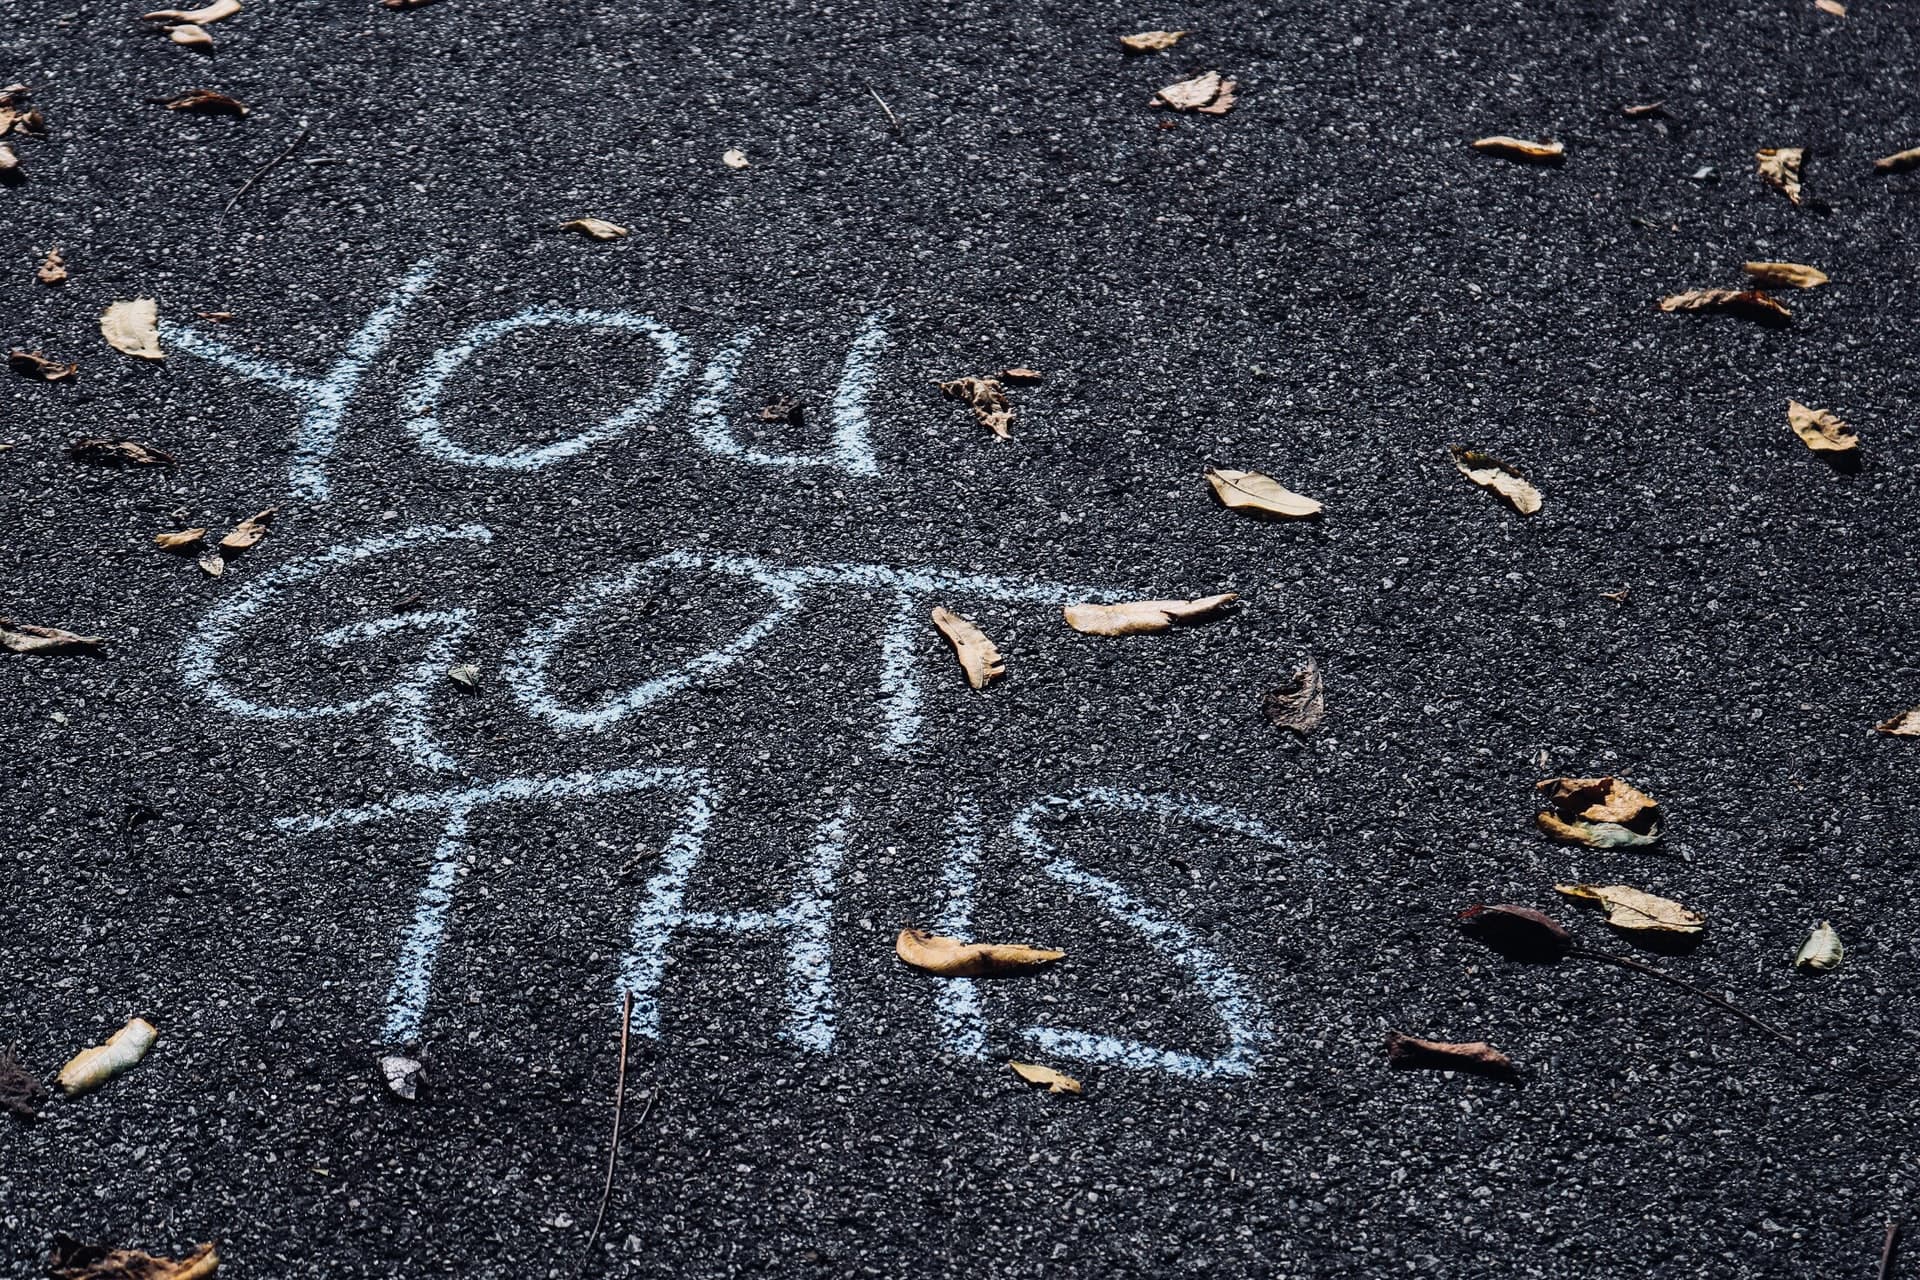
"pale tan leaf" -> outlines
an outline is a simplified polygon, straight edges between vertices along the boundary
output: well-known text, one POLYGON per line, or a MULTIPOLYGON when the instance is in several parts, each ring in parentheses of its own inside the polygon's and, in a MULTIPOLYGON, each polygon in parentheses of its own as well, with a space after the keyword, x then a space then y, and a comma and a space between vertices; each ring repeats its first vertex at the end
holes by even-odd
POLYGON ((22 654, 53 654, 97 651, 105 644, 104 640, 99 637, 81 635, 60 629, 15 622, 0 616, 0 649, 22 654))
POLYGON ((226 566, 225 560, 217 550, 208 550, 197 562, 198 567, 207 575, 213 577, 221 577, 224 573, 226 566))
POLYGON ((1209 71, 1199 76, 1161 88, 1156 93, 1151 105, 1176 110, 1218 115, 1227 113, 1235 104, 1236 82, 1224 79, 1218 71, 1209 71))
POLYGON ((587 217, 570 220, 561 224, 559 229, 578 232, 598 241, 607 241, 625 237, 630 234, 627 228, 596 218, 587 217))
POLYGON ((1844 946, 1837 932, 1827 920, 1821 920, 1794 957, 1795 968, 1816 973, 1824 973, 1839 967, 1844 957, 1844 946))
POLYGON ((159 345, 158 332, 157 303, 151 297, 113 302, 103 312, 100 318, 100 332, 111 347, 126 354, 146 359, 162 360, 166 355, 159 345))
POLYGON ((183 551, 197 546, 204 540, 207 530, 203 527, 195 527, 183 530, 162 532, 153 536, 153 542, 162 549, 169 551, 183 551))
POLYGON ((1536 788, 1553 808, 1536 815, 1536 825, 1551 838, 1598 849, 1651 846, 1661 839, 1663 823, 1657 800, 1622 779, 1610 776, 1597 778, 1558 778, 1541 781, 1536 788))
POLYGON ((1013 413, 1002 384, 997 378, 963 377, 954 380, 938 382, 937 386, 944 397, 960 400, 970 406, 977 421, 1002 439, 1011 438, 1010 429, 1013 413))
POLYGON ((1762 290, 1699 289, 1666 296, 1659 302, 1659 309, 1664 313, 1707 311, 1723 311, 1773 327, 1790 324, 1792 312, 1762 290))
POLYGON ((182 24, 169 29, 167 33, 169 41, 181 46, 205 50, 211 50, 214 46, 214 42, 210 34, 203 27, 193 24, 182 24))
POLYGON ((1218 500, 1230 509, 1257 516, 1288 519, 1299 519, 1319 516, 1324 506, 1316 500, 1290 491, 1265 474, 1253 471, 1226 469, 1210 469, 1204 474, 1218 500))
POLYGON ((1802 189, 1802 170, 1805 148, 1769 148, 1756 151, 1757 172, 1769 183, 1782 191, 1793 204, 1800 205, 1802 189))
POLYGON ((1813 288, 1830 282, 1830 277, 1819 269, 1808 265, 1789 262, 1761 261, 1749 261, 1744 264, 1744 269, 1757 285, 1773 287, 1813 288))
POLYGON ((278 508, 269 508, 241 522, 222 538, 218 549, 229 557, 239 554, 253 547, 266 535, 278 508))
POLYGON ((1814 0, 1816 8, 1837 17, 1844 18, 1849 14, 1846 5, 1838 0, 1814 0))
POLYGON ((747 156, 741 149, 729 149, 722 154, 722 163, 730 169, 741 170, 749 167, 750 162, 747 156))
POLYGON ((1318 726, 1325 713, 1324 682, 1315 660, 1310 656, 1305 665, 1294 673, 1288 685, 1268 691, 1263 695, 1263 710, 1269 721, 1302 737, 1318 726))
POLYGON ((1047 1086, 1049 1093, 1058 1093, 1082 1094, 1083 1090, 1081 1081, 1045 1066, 1009 1060, 1009 1067, 1024 1080, 1031 1084, 1047 1086))
POLYGON ((1564 159, 1564 144, 1556 140, 1534 141, 1506 135, 1493 135, 1474 140, 1471 145, 1476 150, 1509 158, 1539 164, 1555 164, 1564 159))
POLYGON ((50 286, 57 286, 65 283, 68 278, 68 272, 64 264, 64 259, 59 248, 50 249, 36 272, 36 278, 43 284, 50 286))
POLYGON ((1154 30, 1118 37, 1125 52, 1132 54, 1162 51, 1172 47, 1191 32, 1184 30, 1170 31, 1154 30))
POLYGON ((1081 604, 1066 606, 1063 611, 1066 622, 1073 630, 1094 635, 1121 636, 1166 630, 1177 623, 1199 621, 1210 617, 1237 600, 1237 593, 1225 593, 1188 601, 1174 600, 1152 600, 1125 602, 1116 604, 1081 604))
POLYGON ((970 621, 942 607, 936 607, 932 612, 932 620, 954 649, 971 687, 977 690, 984 689, 992 680, 1006 674, 1002 658, 994 643, 970 621))
POLYGON ((896 940, 896 952, 900 959, 912 966, 943 977, 973 977, 1011 975, 1029 972, 1066 957, 1063 951, 1013 944, 974 943, 910 928, 899 931, 896 940))
POLYGON ((1597 904, 1607 909, 1607 924, 1627 931, 1697 935, 1704 927, 1704 917, 1671 900, 1623 885, 1563 884, 1555 886, 1556 892, 1572 900, 1597 904))
POLYGON ((1024 367, 1010 367, 1000 371, 996 377, 1005 384, 1018 386, 1039 384, 1044 381, 1044 375, 1036 370, 1024 367))
POLYGON ((7 180, 14 180, 19 178, 23 172, 20 165, 18 155, 9 144, 0 143, 0 175, 5 175, 7 180))
POLYGON ((1664 110, 1665 99, 1646 103, 1623 105, 1622 114, 1629 118, 1644 118, 1662 114, 1664 110))
POLYGON ((1790 427, 1803 443, 1816 452, 1831 453, 1848 453, 1858 449, 1859 439, 1852 429, 1829 410, 1811 408, 1795 400, 1789 399, 1787 412, 1790 427))
POLYGON ((1913 147, 1879 158, 1874 163, 1875 170, 1882 173, 1898 173, 1920 166, 1920 147, 1913 147))
POLYGON ((1519 514, 1532 515, 1541 509, 1543 500, 1540 491, 1511 466, 1488 454, 1458 445, 1449 446, 1457 470, 1474 484, 1496 494, 1519 514))
POLYGON ((143 20, 161 22, 206 25, 218 22, 236 15, 242 11, 242 4, 237 0, 216 0, 207 6, 193 10, 167 9, 148 12, 142 15, 143 20))
POLYGON ((1389 1062, 1396 1067, 1454 1070, 1500 1077, 1510 1077, 1517 1073, 1512 1060, 1486 1042, 1446 1042, 1415 1037, 1391 1030, 1386 1038, 1386 1051, 1389 1062))
POLYGON ((1884 735, 1920 737, 1920 706, 1894 716, 1874 726, 1875 731, 1884 735))
POLYGON ((215 1274, 220 1261, 212 1242, 202 1243, 185 1256, 178 1259, 162 1258, 136 1250, 114 1249, 98 1244, 83 1244, 64 1235, 56 1235, 48 1263, 51 1280, 203 1280, 215 1274))
POLYGON ((157 1038, 157 1030, 143 1018, 133 1018, 103 1044, 83 1050, 64 1065, 56 1080, 69 1098, 94 1089, 134 1066, 144 1057, 157 1038))

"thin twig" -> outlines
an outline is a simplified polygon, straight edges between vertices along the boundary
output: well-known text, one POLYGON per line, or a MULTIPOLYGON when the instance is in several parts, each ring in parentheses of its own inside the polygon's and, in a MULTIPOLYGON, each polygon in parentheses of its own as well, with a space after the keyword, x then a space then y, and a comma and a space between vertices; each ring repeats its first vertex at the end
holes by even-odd
MULTIPOLYGON (((623 1004, 618 1068, 612 1133, 605 1182, 595 1219, 575 1275, 583 1274, 591 1256, 593 1246, 601 1232, 613 1188, 620 1141, 633 995, 630 990, 625 993, 623 1004)), ((649 1097, 639 1122, 643 1124, 658 1092, 657 1087, 649 1097)))
POLYGON ((280 153, 246 180, 223 209, 223 214, 231 211, 243 196, 264 176, 292 156, 305 142, 311 134, 311 126, 304 123, 293 141, 280 153))
POLYGON ((899 119, 888 105, 869 82, 863 82, 868 91, 884 112, 888 120, 891 130, 896 134, 901 133, 903 127, 899 119))
POLYGON ((1800 1044, 1786 1033, 1718 996, 1650 965, 1628 957, 1579 948, 1574 948, 1571 954, 1611 964, 1651 975, 1718 1007, 1797 1050, 1801 1049, 1800 1044))
POLYGON ((1888 1220, 1878 1272, 1878 1280, 1891 1280, 1896 1259, 1903 1225, 1901 1219, 1888 1220))

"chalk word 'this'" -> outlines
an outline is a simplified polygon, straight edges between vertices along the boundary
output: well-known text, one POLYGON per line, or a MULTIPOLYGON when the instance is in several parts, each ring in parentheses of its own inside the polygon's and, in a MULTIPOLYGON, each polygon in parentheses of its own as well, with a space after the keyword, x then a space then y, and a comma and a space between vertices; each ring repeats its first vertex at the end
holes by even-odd
MULTIPOLYGON (((421 448, 434 457, 471 467, 515 471, 537 470, 573 458, 653 419, 669 404, 691 371, 687 341, 669 327, 642 313, 546 306, 479 324, 432 354, 403 401, 414 412, 404 423, 421 448), (489 451, 460 442, 438 415, 451 381, 485 349, 518 332, 556 328, 607 329, 639 334, 653 345, 660 366, 649 389, 601 421, 569 437, 546 444, 489 451)), ((336 451, 345 417, 366 373, 385 348, 410 306, 433 282, 443 260, 430 257, 416 265, 346 344, 332 368, 318 377, 234 349, 224 341, 188 325, 166 324, 161 332, 175 347, 287 394, 300 410, 288 483, 296 496, 322 502, 331 495, 327 467, 336 451)), ((725 406, 742 358, 760 334, 758 329, 741 330, 710 358, 701 371, 689 415, 693 439, 706 452, 738 463, 774 467, 828 467, 861 477, 880 473, 870 440, 868 400, 875 376, 875 359, 887 342, 880 315, 867 316, 856 330, 827 414, 831 439, 816 453, 772 453, 740 441, 726 421, 725 406)))
MULTIPOLYGON (((400 942, 382 1033, 388 1044, 419 1042, 473 814, 491 804, 572 802, 635 793, 661 793, 676 816, 659 865, 634 912, 617 986, 634 997, 632 1031, 641 1037, 660 1039, 662 990, 668 974, 670 945, 680 933, 705 932, 777 941, 785 947, 785 1016, 781 1036, 804 1051, 826 1054, 836 1042, 836 1015, 830 930, 839 869, 846 857, 850 811, 845 807, 817 827, 811 854, 789 897, 768 909, 728 912, 698 910, 687 905, 688 881, 702 858, 720 790, 704 768, 655 767, 509 779, 479 787, 398 796, 381 804, 276 820, 278 828, 299 835, 419 814, 436 815, 442 823, 427 877, 400 942)), ((1187 979, 1211 1007, 1226 1047, 1210 1054, 1081 1029, 1040 1024, 1017 1029, 1014 1035, 1053 1056, 1104 1065, 1161 1071, 1188 1079, 1251 1075, 1271 1034, 1269 1017, 1250 981, 1179 923, 1112 879, 1090 872, 1054 849, 1040 822, 1091 813, 1135 814, 1221 830, 1297 854, 1293 842, 1245 812, 1183 798, 1099 786, 1035 800, 1020 811, 1009 827, 1020 852, 1069 895, 1105 911, 1187 979)), ((977 817, 964 808, 954 819, 952 846, 942 878, 946 896, 941 928, 964 937, 971 930, 981 851, 977 817)), ((971 1058, 988 1057, 990 1032, 976 982, 951 978, 933 986, 943 1038, 950 1053, 971 1058)))
MULTIPOLYGON (((899 568, 861 563, 779 565, 753 557, 673 551, 591 580, 529 631, 505 657, 502 673, 520 706, 560 732, 602 731, 734 665, 783 627, 805 619, 808 596, 826 590, 881 592, 888 600, 888 617, 879 640, 879 747, 896 754, 917 741, 922 722, 920 678, 914 664, 915 641, 925 634, 930 601, 969 599, 1040 606, 1123 599, 1127 593, 1108 588, 975 575, 941 567, 899 568), (769 600, 768 610, 731 637, 674 667, 587 707, 569 706, 553 689, 550 670, 566 641, 605 610, 640 592, 665 571, 716 573, 758 591, 769 600)), ((492 532, 481 525, 422 526, 329 549, 308 560, 280 567, 252 581, 208 611, 181 657, 185 682, 231 715, 264 720, 340 719, 378 711, 386 721, 388 741, 406 758, 422 768, 449 773, 461 768, 432 731, 430 695, 475 623, 469 608, 425 610, 344 625, 315 637, 313 643, 327 651, 410 632, 427 636, 418 656, 387 687, 349 700, 313 706, 257 702, 224 674, 226 654, 289 589, 357 563, 432 544, 491 542, 492 532)))

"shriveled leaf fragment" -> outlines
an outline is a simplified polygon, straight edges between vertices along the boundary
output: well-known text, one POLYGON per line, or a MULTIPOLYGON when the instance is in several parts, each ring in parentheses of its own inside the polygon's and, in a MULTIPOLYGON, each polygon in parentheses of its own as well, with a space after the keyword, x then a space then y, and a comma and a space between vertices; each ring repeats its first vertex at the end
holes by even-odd
POLYGON ((1811 408, 1791 399, 1788 404, 1788 418, 1790 427, 1803 443, 1816 452, 1829 453, 1848 453, 1858 450, 1859 439, 1852 429, 1829 410, 1811 408))
POLYGON ((1920 737, 1920 706, 1894 716, 1874 726, 1875 731, 1884 735, 1920 737))
POLYGON ((1162 30, 1153 30, 1118 37, 1125 53, 1137 54, 1161 51, 1172 47, 1191 32, 1184 30, 1170 31, 1162 30))
POLYGON ((1004 976, 1026 973, 1066 957, 1063 951, 1013 944, 973 943, 909 927, 900 931, 896 939, 896 952, 900 959, 913 967, 944 977, 1004 976))
POLYGON ((1802 169, 1805 153, 1805 148, 1768 148, 1756 151, 1757 171, 1762 178, 1785 194, 1792 204, 1801 204, 1802 184, 1802 169))
POLYGON ((1231 110, 1236 100, 1237 82, 1225 79, 1216 71, 1209 71, 1199 76, 1161 88, 1155 94, 1152 105, 1179 111, 1188 111, 1205 114, 1222 115, 1231 110))
POLYGON ((749 167, 750 162, 746 154, 741 150, 736 148, 725 151, 722 156, 722 163, 730 169, 741 170, 749 167))
POLYGON ((176 462, 173 456, 151 445, 134 440, 99 438, 83 438, 70 444, 67 449, 68 456, 77 462, 110 466, 171 466, 176 462))
POLYGON ((1559 164, 1564 158, 1564 144, 1554 140, 1528 140, 1506 135, 1494 135, 1475 139, 1471 145, 1476 150, 1530 163, 1541 164, 1559 164))
POLYGON ((1830 282, 1830 277, 1819 269, 1808 265, 1789 262, 1749 261, 1744 264, 1744 269, 1757 285, 1771 287, 1813 288, 1830 282))
POLYGON ((0 616, 0 649, 23 654, 53 654, 97 651, 106 643, 102 638, 82 635, 60 629, 15 622, 0 616))
POLYGON ((56 286, 64 284, 68 278, 68 272, 64 264, 64 259, 59 248, 55 247, 49 250, 43 261, 36 271, 36 277, 43 285, 56 286))
POLYGON ((462 689, 473 691, 480 687, 482 675, 481 670, 476 664, 461 664, 450 668, 447 673, 449 680, 462 689))
POLYGON ((1704 925, 1704 917, 1674 901, 1624 885, 1563 884, 1555 886, 1555 891, 1572 900, 1597 904, 1607 909, 1607 924, 1626 931, 1688 935, 1699 935, 1704 925))
POLYGON ((169 110, 181 112, 243 117, 251 113, 249 109, 237 99, 219 91, 203 88, 196 88, 170 99, 163 100, 159 103, 169 110))
POLYGON ((630 234, 627 228, 598 218, 585 217, 570 220, 559 225, 561 230, 574 231, 599 241, 607 241, 625 237, 630 234))
POLYGON ((1458 471, 1475 485, 1494 493, 1519 514, 1532 515, 1542 508, 1542 494, 1514 468, 1491 455, 1459 445, 1452 445, 1450 451, 1458 471))
POLYGON ((171 552, 184 551, 200 545, 204 540, 207 530, 203 527, 194 527, 183 530, 164 532, 154 535, 153 542, 162 549, 171 552))
POLYGON ((1661 100, 1652 102, 1639 104, 1628 104, 1623 106, 1622 114, 1629 118, 1645 118, 1659 115, 1664 112, 1665 100, 1661 100))
POLYGON ((197 561, 197 566, 202 572, 211 577, 222 577, 226 567, 226 561, 217 550, 209 550, 197 561))
POLYGON ((136 1065, 147 1053, 157 1038, 157 1030, 143 1018, 133 1018, 103 1044, 83 1050, 64 1065, 56 1080, 67 1096, 73 1097, 97 1088, 136 1065))
POLYGON ((992 680, 1006 674, 1001 655, 994 643, 970 621, 942 607, 936 607, 932 612, 932 620, 952 646, 971 687, 977 690, 984 689, 992 680))
POLYGON ((1011 438, 1010 429, 1013 412, 1002 384, 997 378, 963 377, 953 380, 936 383, 943 396, 963 401, 971 408, 977 421, 988 428, 999 438, 1011 438))
POLYGON ((166 34, 171 42, 184 47, 206 50, 211 50, 214 46, 213 38, 203 27, 190 23, 172 27, 166 34))
POLYGON ((1913 147, 1877 159, 1874 163, 1875 171, 1883 173, 1900 173, 1920 166, 1920 147, 1913 147))
POLYGON ((114 301, 101 313, 100 332, 111 347, 126 354, 146 359, 164 359, 165 354, 159 345, 158 332, 157 302, 150 298, 114 301))
POLYGON ((806 407, 803 401, 786 394, 782 394, 775 399, 762 406, 756 415, 759 421, 770 423, 782 423, 795 426, 804 425, 806 407))
POLYGON ((1792 312, 1762 290, 1700 289, 1666 296, 1659 302, 1659 309, 1666 313, 1706 311, 1723 311, 1772 327, 1784 326, 1790 323, 1792 312))
POLYGON ((1600 849, 1652 846, 1660 841, 1663 823, 1657 800, 1622 779, 1610 776, 1595 778, 1555 778, 1540 782, 1535 788, 1552 808, 1536 815, 1537 827, 1554 839, 1600 849))
POLYGON ((1210 469, 1204 474, 1218 500, 1227 508, 1260 517, 1288 519, 1312 518, 1322 513, 1323 505, 1316 500, 1290 491, 1267 475, 1253 471, 1226 469, 1210 469))
POLYGON ((0 180, 18 182, 24 173, 17 154, 9 144, 0 143, 0 180))
POLYGON ((1446 1042, 1415 1037, 1396 1031, 1389 1031, 1385 1045, 1388 1062, 1397 1068, 1454 1070, 1505 1078, 1513 1077, 1517 1072, 1512 1060, 1486 1042, 1446 1042))
POLYGON ((1304 737, 1320 723, 1325 713, 1324 684, 1315 660, 1309 656, 1305 666, 1295 672, 1287 685, 1265 692, 1262 701, 1263 710, 1270 722, 1304 737))
POLYGON ((407 1102, 417 1101, 421 1090, 426 1084, 425 1065, 418 1060, 404 1055, 391 1054, 380 1057, 379 1064, 383 1085, 392 1096, 407 1102))
POLYGON ((1236 593, 1224 593, 1189 601, 1173 600, 1134 601, 1115 604, 1082 604, 1066 606, 1063 611, 1067 625, 1082 633, 1109 636, 1121 636, 1166 630, 1177 623, 1201 621, 1212 617, 1237 600, 1236 593))
POLYGON ((34 1119, 49 1096, 48 1091, 19 1061, 14 1046, 0 1046, 0 1108, 28 1121, 34 1119))
POLYGON ((1828 921, 1822 919, 1796 954, 1794 961, 1795 968, 1808 972, 1823 973, 1838 968, 1844 957, 1844 947, 1837 932, 1828 921))
POLYGON ((206 25, 218 22, 239 14, 242 10, 241 0, 216 0, 211 4, 194 10, 166 9, 148 12, 142 15, 143 20, 172 24, 180 23, 206 25))
POLYGON ((1573 947, 1572 937, 1560 923, 1537 909, 1516 904, 1472 905, 1457 915, 1456 922, 1468 934, 1508 958, 1533 963, 1553 963, 1566 956, 1573 947))
POLYGON ((166 1259, 135 1250, 112 1249, 100 1244, 82 1244, 62 1234, 56 1236, 48 1261, 49 1273, 53 1280, 202 1280, 215 1274, 220 1261, 212 1242, 202 1243, 181 1259, 166 1259))
POLYGON ((1012 367, 1001 370, 997 376, 1003 382, 1009 385, 1032 385, 1044 382, 1044 375, 1036 370, 1024 367, 1012 367))
POLYGON ((1848 11, 1846 5, 1837 0, 1815 0, 1815 7, 1822 11, 1841 18, 1846 18, 1848 11))
POLYGON ((267 534, 278 508, 269 508, 236 525, 219 543, 219 550, 229 557, 245 552, 254 546, 267 534))
POLYGON ((1046 1066, 1009 1060, 1009 1067, 1024 1080, 1031 1084, 1046 1086, 1050 1093, 1059 1094, 1065 1093, 1081 1094, 1083 1089, 1080 1081, 1046 1066))
POLYGON ((71 379, 77 374, 77 364, 72 362, 62 363, 37 352, 30 352, 16 348, 9 353, 8 364, 13 371, 28 378, 51 383, 71 379))

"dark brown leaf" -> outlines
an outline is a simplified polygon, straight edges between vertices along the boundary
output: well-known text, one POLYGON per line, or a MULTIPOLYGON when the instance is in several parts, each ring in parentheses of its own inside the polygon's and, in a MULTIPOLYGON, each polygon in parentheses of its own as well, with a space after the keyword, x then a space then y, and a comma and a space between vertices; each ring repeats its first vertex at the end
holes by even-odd
POLYGON ((79 462, 109 466, 170 466, 175 464, 174 456, 143 442, 121 439, 85 438, 68 445, 68 456, 79 462))
POLYGON ((1518 1073, 1511 1060, 1486 1042, 1448 1042, 1424 1039, 1390 1030, 1386 1040, 1386 1051, 1390 1064, 1398 1068, 1455 1070, 1501 1078, 1511 1079, 1518 1073))
POLYGON ((244 117, 249 114, 249 109, 238 100, 222 92, 203 88, 196 88, 171 99, 157 101, 171 111, 244 117))
POLYGON ((15 1048, 10 1046, 0 1046, 0 1108, 27 1120, 35 1118, 49 1095, 44 1085, 25 1070, 17 1058, 15 1048))
POLYGON ((1270 721, 1301 736, 1307 735, 1320 723, 1325 713, 1323 681, 1315 660, 1309 656, 1305 666, 1296 671, 1287 685, 1267 692, 1263 697, 1263 710, 1270 721))
POLYGON ((73 378, 77 372, 77 364, 72 362, 63 364, 40 353, 16 348, 11 351, 8 358, 8 367, 21 376, 45 382, 57 382, 73 378))
POLYGON ((1573 947, 1571 935, 1561 924, 1541 911, 1516 904, 1474 905, 1459 913, 1455 920, 1464 931, 1507 958, 1536 963, 1551 963, 1563 958, 1573 947))

